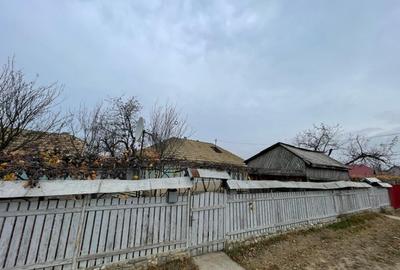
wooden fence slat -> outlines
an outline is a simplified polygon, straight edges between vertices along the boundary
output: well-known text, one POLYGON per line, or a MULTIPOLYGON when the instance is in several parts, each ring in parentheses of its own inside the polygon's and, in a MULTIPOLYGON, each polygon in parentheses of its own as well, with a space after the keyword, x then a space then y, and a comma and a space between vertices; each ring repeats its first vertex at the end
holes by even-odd
MULTIPOLYGON (((141 242, 140 240, 141 246, 147 246, 148 231, 149 223, 149 208, 145 208, 143 211, 142 222, 142 227, 141 242)), ((140 251, 140 256, 142 257, 146 256, 147 251, 148 250, 144 249, 140 251)), ((149 197, 145 197, 144 199, 144 203, 147 204, 151 203, 150 202, 150 198, 149 197)))
MULTIPOLYGON (((36 217, 34 216, 27 216, 26 219, 22 237, 18 254, 16 266, 21 266, 25 265, 27 258, 31 242, 31 238, 34 224, 36 217)), ((38 200, 31 200, 33 201, 26 202, 28 206, 28 209, 37 209, 38 205, 38 200)))
MULTIPOLYGON (((0 255, 3 259, 5 264, 5 268, 13 267, 15 265, 19 246, 23 228, 25 221, 25 217, 15 217, 10 219, 6 224, 4 233, 9 233, 9 235, 3 235, 1 236, 7 239, 5 240, 9 239, 9 243, 1 243, 0 250, 1 250, 0 255), (11 226, 6 226, 9 224, 14 224, 11 226)), ((24 210, 28 207, 28 202, 11 202, 9 210, 15 210, 19 209, 24 210)))
MULTIPOLYGON (((32 232, 31 241, 28 253, 28 255, 26 263, 28 265, 37 263, 37 257, 39 250, 41 235, 42 237, 43 228, 45 220, 45 215, 39 215, 35 217, 34 227, 32 232)), ((47 209, 48 202, 49 201, 45 200, 44 201, 40 201, 38 209, 42 210, 47 209)))
MULTIPOLYGON (((159 233, 160 223, 160 207, 156 207, 155 206, 153 220, 154 218, 153 226, 153 230, 152 228, 153 234, 152 243, 153 245, 158 243, 159 241, 159 237, 160 231, 159 233)), ((158 204, 162 203, 161 202, 161 197, 156 197, 155 199, 155 203, 158 204)), ((153 248, 152 250, 152 254, 157 254, 158 252, 158 248, 153 248)))
MULTIPOLYGON (((136 223, 135 238, 135 247, 141 246, 142 243, 141 242, 142 226, 143 214, 144 208, 138 208, 136 223)), ((145 198, 142 197, 138 198, 138 204, 144 204, 144 199, 145 198)), ((134 253, 134 258, 135 258, 139 257, 140 253, 139 251, 138 251, 134 253)))
POLYGON ((45 199, 38 200, 34 198, 23 201, 17 199, 0 201, 0 269, 14 270, 21 269, 45 269, 66 270, 78 266, 82 268, 97 266, 111 262, 116 262, 175 250, 188 248, 193 255, 224 249, 224 241, 243 238, 283 230, 293 229, 308 223, 313 224, 335 219, 338 214, 351 213, 367 209, 375 209, 389 204, 387 189, 372 188, 363 190, 309 191, 283 192, 231 193, 205 192, 197 194, 179 194, 177 203, 172 204, 166 203, 166 197, 156 196, 96 199, 45 199))
MULTIPOLYGON (((117 220, 117 214, 118 210, 114 209, 110 211, 109 224, 107 232, 106 251, 110 252, 114 250, 115 239, 117 220)), ((115 256, 109 256, 105 257, 105 263, 109 263, 114 261, 115 256)), ((111 203, 111 205, 118 205, 120 199, 116 198, 112 198, 111 203)))
MULTIPOLYGON (((95 216, 96 212, 90 211, 92 212, 86 212, 85 215, 85 221, 84 221, 82 230, 83 230, 82 240, 81 242, 79 256, 81 256, 89 254, 90 246, 92 241, 92 237, 94 232, 94 224, 95 216)), ((88 262, 84 261, 86 262, 79 262, 79 268, 85 268, 88 266, 88 262)), ((90 200, 89 201, 89 206, 94 205, 96 205, 97 201, 97 199, 92 199, 90 200)))
MULTIPOLYGON (((146 245, 152 245, 154 236, 153 237, 154 215, 154 207, 152 207, 149 209, 148 218, 148 223, 147 234, 147 238, 146 245)), ((155 204, 155 201, 156 197, 150 197, 150 202, 151 204, 155 204)), ((146 252, 146 256, 148 256, 152 254, 152 249, 148 249, 146 252)))
MULTIPOLYGON (((162 204, 166 198, 161 196, 157 198, 157 202, 160 203, 160 207, 158 207, 158 217, 155 225, 158 231, 157 235, 155 236, 157 240, 153 241, 156 243, 162 243, 164 240, 164 234, 165 226, 164 228, 165 222, 165 207, 162 206, 162 204)), ((163 251, 163 249, 161 248, 157 248, 155 252, 158 253, 164 252, 163 251)))
MULTIPOLYGON (((128 242, 129 244, 130 228, 130 218, 132 209, 124 209, 126 210, 122 210, 123 220, 122 230, 121 239, 121 249, 126 249, 129 247, 128 242)), ((120 260, 127 260, 128 258, 129 253, 120 256, 120 260)), ((132 201, 126 200, 125 199, 125 204, 130 204, 131 202, 132 201)))
MULTIPOLYGON (((116 225, 115 240, 114 246, 113 250, 120 250, 121 248, 121 242, 124 218, 124 209, 120 209, 116 211, 117 215, 116 225)), ((116 256, 113 256, 113 262, 121 260, 120 259, 120 255, 116 256)), ((127 201, 123 199, 119 199, 118 201, 118 205, 127 203, 125 202, 127 201), (122 204, 121 202, 122 200, 122 204)))
MULTIPOLYGON (((165 207, 165 225, 164 230, 165 228, 164 235, 164 241, 166 242, 170 242, 171 240, 171 208, 172 207, 169 206, 165 207)), ((168 246, 164 246, 163 252, 166 252, 170 250, 170 247, 168 246)))
POLYGON ((52 215, 50 210, 56 208, 57 204, 57 200, 49 200, 48 202, 47 209, 49 210, 44 219, 44 224, 42 230, 38 252, 37 262, 40 263, 44 263, 46 262, 46 258, 49 247, 49 243, 52 232, 52 227, 54 219, 54 215, 53 214, 52 215))
MULTIPOLYGON (((102 225, 103 213, 103 211, 95 211, 94 214, 94 218, 93 225, 92 230, 93 228, 91 240, 90 247, 87 253, 90 254, 95 254, 98 252, 98 248, 100 239, 100 233, 102 225)), ((104 205, 104 199, 94 199, 90 201, 90 206, 95 204, 95 205, 99 206, 104 205)), ((90 260, 87 263, 88 268, 96 265, 96 260, 90 260)))
MULTIPOLYGON (((60 236, 62 231, 63 219, 64 214, 55 214, 51 236, 48 253, 46 258, 46 262, 55 261, 56 259, 56 255, 58 247, 60 240, 60 236)), ((58 200, 57 205, 57 209, 60 209, 65 208, 66 204, 66 200, 58 200)), ((51 269, 53 268, 48 268, 51 269)))

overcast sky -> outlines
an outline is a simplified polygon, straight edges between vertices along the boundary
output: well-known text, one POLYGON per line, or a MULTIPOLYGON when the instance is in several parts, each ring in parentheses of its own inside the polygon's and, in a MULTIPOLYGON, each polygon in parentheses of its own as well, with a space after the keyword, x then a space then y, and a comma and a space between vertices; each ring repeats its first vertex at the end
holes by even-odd
POLYGON ((175 103, 186 116, 193 131, 192 138, 213 142, 217 138, 218 144, 245 158, 278 141, 290 141, 297 132, 320 122, 333 124, 340 123, 347 131, 364 133, 370 135, 400 132, 400 0, 295 1, 291 0, 267 1, 96 1, 0 1, 0 62, 5 64, 8 56, 15 55, 17 63, 32 78, 38 73, 41 84, 56 81, 65 84, 63 99, 65 108, 77 106, 81 103, 93 104, 106 97, 124 94, 137 96, 144 107, 143 113, 146 117, 156 101, 175 103))

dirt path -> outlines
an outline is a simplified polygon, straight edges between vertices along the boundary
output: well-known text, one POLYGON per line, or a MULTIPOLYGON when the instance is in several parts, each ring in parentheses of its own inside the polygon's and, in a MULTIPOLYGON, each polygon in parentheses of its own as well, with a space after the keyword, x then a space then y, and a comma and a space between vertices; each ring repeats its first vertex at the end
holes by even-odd
POLYGON ((287 269, 400 269, 400 221, 388 218, 383 215, 373 214, 365 214, 348 218, 341 222, 319 229, 314 229, 303 232, 292 233, 265 240, 249 246, 239 246, 228 252, 232 258, 246 269, 268 269, 272 270, 287 269))
POLYGON ((217 252, 213 253, 209 253, 204 255, 198 256, 193 258, 194 263, 198 266, 198 270, 211 270, 215 269, 224 270, 244 270, 244 269, 223 252, 217 252))

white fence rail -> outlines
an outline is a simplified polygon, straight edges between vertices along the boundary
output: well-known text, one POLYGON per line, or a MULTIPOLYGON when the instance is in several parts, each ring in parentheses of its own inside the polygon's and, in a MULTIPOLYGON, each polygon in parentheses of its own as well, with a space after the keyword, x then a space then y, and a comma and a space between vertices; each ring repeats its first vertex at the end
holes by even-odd
POLYGON ((27 198, 21 199, 0 199, 0 269, 71 269, 84 268, 143 257, 174 250, 190 250, 193 255, 220 250, 224 248, 226 241, 291 229, 299 226, 334 220, 337 215, 388 206, 389 200, 387 189, 377 188, 370 189, 280 192, 262 192, 241 194, 208 192, 197 194, 179 194, 177 203, 169 204, 165 197, 145 197, 95 198, 85 195, 80 199, 27 198))

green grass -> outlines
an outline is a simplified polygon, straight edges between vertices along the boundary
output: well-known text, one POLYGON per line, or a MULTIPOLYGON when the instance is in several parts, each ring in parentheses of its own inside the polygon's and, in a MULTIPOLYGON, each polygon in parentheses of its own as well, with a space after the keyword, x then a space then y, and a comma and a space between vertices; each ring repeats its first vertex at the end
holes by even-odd
POLYGON ((362 229, 367 221, 374 219, 380 216, 376 213, 363 213, 363 214, 343 216, 339 217, 339 221, 328 225, 325 228, 337 231, 338 230, 342 230, 350 228, 357 228, 355 227, 362 229))

